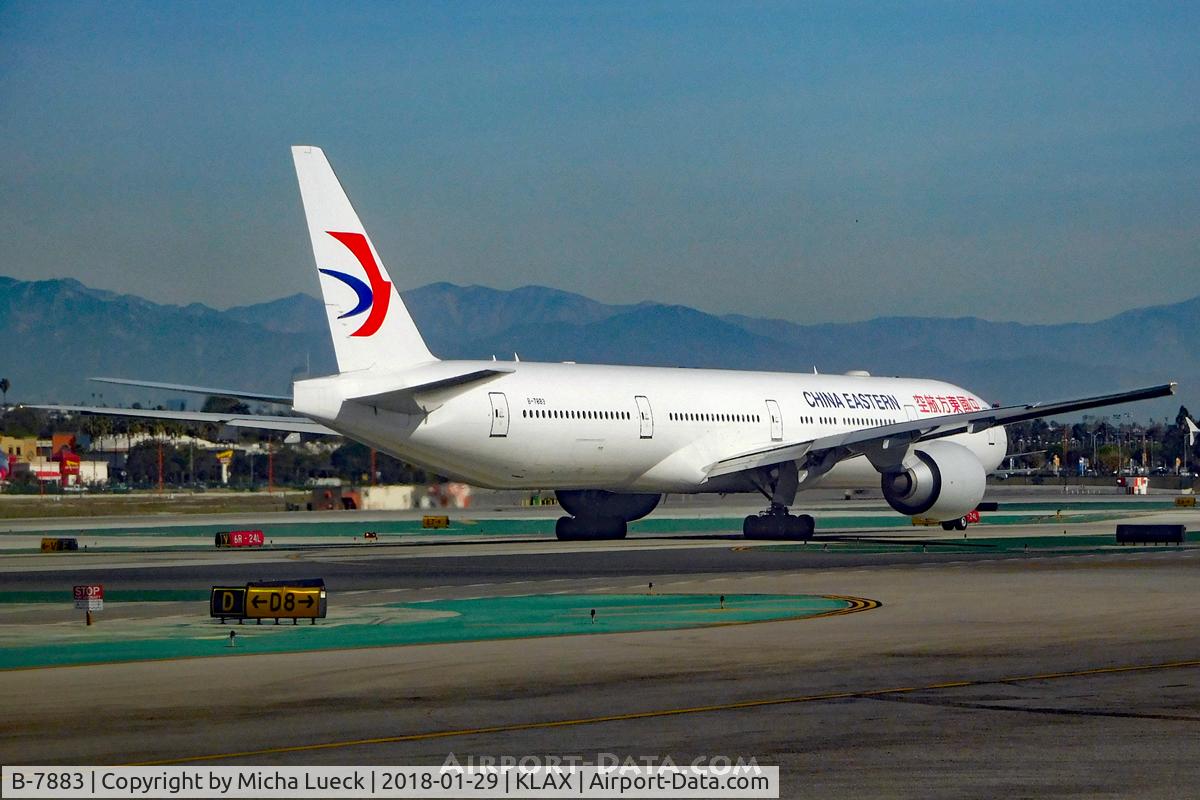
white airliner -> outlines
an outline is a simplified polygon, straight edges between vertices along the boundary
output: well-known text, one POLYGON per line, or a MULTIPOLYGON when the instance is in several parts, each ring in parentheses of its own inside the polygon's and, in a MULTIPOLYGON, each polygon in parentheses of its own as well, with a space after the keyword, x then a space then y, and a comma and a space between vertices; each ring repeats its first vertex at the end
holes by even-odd
POLYGON ((341 434, 439 474, 483 487, 502 489, 554 489, 566 515, 556 524, 559 539, 623 538, 629 522, 650 514, 665 493, 762 493, 769 509, 743 521, 748 538, 809 538, 814 519, 787 513, 799 491, 813 487, 881 487, 888 504, 903 515, 920 515, 958 526, 984 495, 986 474, 999 466, 1006 455, 1005 423, 1172 394, 1174 384, 1079 400, 998 408, 966 389, 936 380, 874 377, 862 372, 832 375, 548 363, 440 360, 431 354, 322 150, 299 145, 292 150, 339 369, 336 375, 295 381, 291 397, 141 381, 102 380, 289 404, 297 416, 257 416, 57 406, 61 409, 206 421, 278 430, 341 434))

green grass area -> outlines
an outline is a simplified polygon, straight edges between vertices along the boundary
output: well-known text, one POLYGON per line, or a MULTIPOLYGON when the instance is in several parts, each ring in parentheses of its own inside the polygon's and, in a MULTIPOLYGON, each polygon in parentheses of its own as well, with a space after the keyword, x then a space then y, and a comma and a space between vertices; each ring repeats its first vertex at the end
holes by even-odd
POLYGON ((96 517, 143 514, 284 513, 288 504, 303 504, 309 497, 308 493, 285 492, 245 492, 218 490, 196 493, 180 490, 161 493, 145 492, 130 495, 118 494, 89 494, 85 495, 55 494, 40 496, 19 495, 7 493, 0 494, 0 519, 49 518, 84 516, 96 517))
MULTIPOLYGON (((277 541, 287 539, 294 545, 363 542, 362 535, 369 530, 379 534, 381 543, 395 543, 422 537, 448 540, 493 537, 553 537, 555 518, 476 519, 451 514, 448 529, 423 529, 420 518, 378 521, 360 520, 350 511, 343 520, 304 521, 303 515, 273 515, 252 526, 263 529, 269 547, 277 541)), ((1040 502, 1003 504, 1000 512, 984 513, 975 531, 991 526, 1026 525, 1072 525, 1101 522, 1174 508, 1173 503, 1103 501, 1099 502, 1050 503, 1040 502)), ((32 537, 51 536, 79 538, 81 548, 93 553, 115 552, 131 549, 120 544, 130 537, 187 539, 187 542, 140 548, 176 551, 212 549, 215 532, 236 526, 206 525, 187 525, 124 529, 33 531, 5 534, 32 537)), ((720 516, 702 517, 674 517, 654 515, 630 524, 630 533, 653 536, 684 535, 741 535, 741 517, 720 516)), ((819 535, 864 528, 916 531, 908 517, 883 510, 858 514, 817 512, 816 528, 819 535)), ((940 527, 930 526, 930 537, 941 534, 940 527)), ((54 557, 70 558, 65 552, 54 557)))
MULTIPOLYGON (((423 529, 421 520, 357 521, 273 523, 269 521, 253 526, 264 531, 268 542, 274 538, 361 538, 366 531, 373 531, 383 536, 479 536, 554 535, 555 518, 522 518, 480 520, 452 517, 448 529, 423 529)), ((22 531, 23 536, 126 537, 154 537, 199 538, 211 542, 218 530, 228 530, 236 526, 202 525, 186 525, 126 529, 34 531, 22 531)), ((686 532, 740 532, 742 518, 726 516, 702 517, 680 517, 653 516, 630 523, 630 531, 647 534, 664 534, 686 532)), ((981 524, 1025 524, 1055 521, 1055 510, 1064 509, 1063 522, 1090 522, 1122 517, 1145 509, 1139 506, 1124 507, 1119 514, 1088 507, 1089 513, 1076 513, 1065 506, 1054 506, 1044 515, 984 513, 981 524)), ((911 527, 910 518, 889 512, 846 516, 817 515, 818 528, 838 529, 868 527, 911 527)))
POLYGON ((356 520, 352 512, 348 512, 345 521, 293 522, 275 522, 268 519, 261 522, 232 525, 227 524, 187 525, 118 529, 80 529, 47 531, 24 531, 14 535, 34 536, 107 538, 112 537, 193 537, 204 540, 211 545, 217 532, 238 529, 261 529, 269 542, 273 538, 360 538, 366 531, 374 531, 382 536, 423 535, 458 536, 537 534, 553 534, 555 522, 553 518, 531 519, 475 520, 467 518, 451 518, 450 527, 443 529, 424 529, 420 519, 378 521, 356 520))
MULTIPOLYGON (((208 603, 211 590, 201 589, 110 590, 106 590, 104 599, 106 603, 137 602, 188 602, 193 601, 208 603)), ((55 604, 73 602, 72 589, 61 591, 0 591, 0 604, 38 604, 42 603, 55 604)))
POLYGON ((90 640, 6 647, 0 651, 0 669, 246 654, 276 653, 485 640, 680 629, 811 617, 846 611, 853 605, 845 599, 811 595, 728 595, 722 609, 718 594, 706 595, 538 595, 467 600, 450 600, 362 607, 346 618, 317 621, 317 625, 265 624, 221 625, 207 618, 207 606, 198 603, 195 622, 173 627, 170 636, 137 639, 134 626, 123 627, 119 621, 102 621, 85 631, 90 640), (238 633, 236 648, 228 647, 230 630, 238 633), (590 610, 597 610, 594 623, 590 610))
POLYGON ((1057 509, 1070 510, 1138 510, 1155 511, 1176 509, 1173 499, 1148 501, 1130 498, 1123 500, 1101 500, 1085 502, 1073 501, 1048 502, 1044 501, 1032 502, 1000 502, 1000 511, 1037 511, 1042 510, 1052 512, 1057 509))

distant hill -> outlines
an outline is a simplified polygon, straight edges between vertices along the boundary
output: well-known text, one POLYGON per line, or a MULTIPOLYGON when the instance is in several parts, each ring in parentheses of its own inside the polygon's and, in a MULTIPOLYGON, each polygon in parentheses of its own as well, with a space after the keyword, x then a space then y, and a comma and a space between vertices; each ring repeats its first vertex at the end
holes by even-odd
MULTIPOLYGON (((443 358, 491 358, 587 362, 825 372, 865 369, 880 375, 902 374, 942 378, 974 389, 987 398, 1007 403, 1059 398, 1177 380, 1182 384, 1179 398, 1130 408, 1137 417, 1171 415, 1196 392, 1200 353, 1192 342, 1200 331, 1200 297, 1175 304, 1128 311, 1107 320, 1091 324, 1033 325, 989 322, 973 318, 889 317, 854 323, 808 325, 736 315, 715 316, 682 306, 660 304, 606 305, 575 294, 542 287, 525 287, 509 291, 435 283, 403 294, 432 351, 443 358)), ((91 402, 93 392, 107 403, 162 402, 166 396, 86 382, 88 375, 111 375, 286 393, 294 377, 332 373, 334 361, 322 303, 305 294, 219 311, 201 305, 173 306, 89 288, 75 280, 20 281, 0 276, 0 375, 11 380, 10 401, 91 402)))
MULTIPOLYGON (((311 322, 298 332, 289 332, 285 323, 270 313, 283 300, 262 305, 261 322, 254 322, 256 312, 238 308, 223 313, 198 304, 183 307, 156 304, 138 297, 94 290, 74 280, 19 281, 0 276, 0 341, 5 342, 0 359, 0 374, 10 379, 9 402, 35 401, 86 402, 126 403, 150 398, 145 392, 88 382, 87 376, 143 377, 148 379, 272 391, 289 387, 293 376, 303 372, 308 359, 315 374, 332 371, 334 363, 328 335, 315 336, 311 322)), ((310 297, 305 299, 323 316, 322 305, 310 297)), ((161 394, 153 398, 156 403, 166 399, 161 394)))

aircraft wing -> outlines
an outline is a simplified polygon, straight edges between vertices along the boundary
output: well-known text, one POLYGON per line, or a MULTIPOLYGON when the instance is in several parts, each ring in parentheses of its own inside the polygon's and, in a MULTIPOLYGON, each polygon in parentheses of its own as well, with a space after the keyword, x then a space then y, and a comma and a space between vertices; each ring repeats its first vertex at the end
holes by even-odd
POLYGON ((104 383, 133 386, 218 396, 261 402, 289 405, 294 401, 290 395, 281 395, 196 386, 191 385, 106 377, 92 377, 88 380, 104 383))
POLYGON ((52 411, 198 422, 239 427, 313 434, 342 435, 335 431, 305 417, 240 414, 234 413, 199 412, 61 405, 30 405, 25 407, 52 411))
POLYGON ((856 455, 869 454, 873 463, 901 463, 909 444, 965 433, 974 433, 999 425, 1093 408, 1173 395, 1177 384, 1168 384, 1109 395, 1050 403, 1041 403, 985 409, 979 411, 933 417, 850 431, 809 440, 775 443, 770 446, 738 454, 715 462, 707 467, 707 477, 712 478, 761 467, 801 460, 810 465, 823 464, 823 472, 839 461, 856 455))

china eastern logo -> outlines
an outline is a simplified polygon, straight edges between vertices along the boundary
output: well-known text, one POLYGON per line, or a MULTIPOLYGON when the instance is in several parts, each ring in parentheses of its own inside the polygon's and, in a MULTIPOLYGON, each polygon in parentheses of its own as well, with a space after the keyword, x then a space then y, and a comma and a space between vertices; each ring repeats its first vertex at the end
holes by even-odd
POLYGON ((379 330, 386 316, 389 304, 392 284, 384 279, 364 235, 357 233, 326 231, 345 246, 356 258, 366 273, 369 283, 353 275, 329 269, 318 269, 319 272, 340 280, 354 290, 357 296, 357 305, 337 318, 344 319, 370 311, 365 321, 351 336, 371 336, 379 330))

